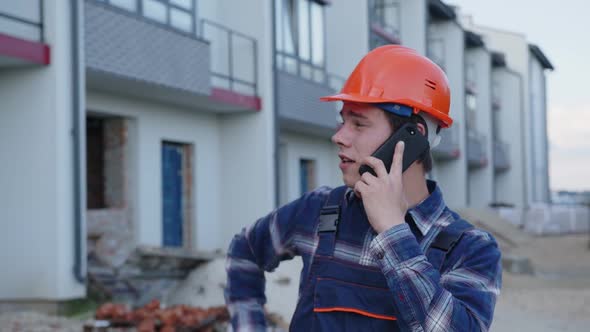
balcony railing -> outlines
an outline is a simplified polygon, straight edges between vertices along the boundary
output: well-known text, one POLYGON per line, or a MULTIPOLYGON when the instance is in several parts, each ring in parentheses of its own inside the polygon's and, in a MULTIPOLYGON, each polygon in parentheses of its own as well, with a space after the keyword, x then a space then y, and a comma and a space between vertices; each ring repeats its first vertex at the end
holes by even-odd
POLYGON ((25 39, 44 43, 44 7, 43 0, 20 0, 18 1, 4 1, 3 5, 0 2, 0 32, 25 39))
POLYGON ((320 84, 327 84, 327 76, 325 68, 316 64, 311 61, 303 59, 295 55, 280 51, 275 51, 277 68, 283 71, 320 84))
POLYGON ((509 151, 510 145, 505 142, 498 140, 494 140, 494 168, 496 172, 500 172, 508 170, 510 167, 509 151))
POLYGON ((231 29, 220 24, 206 19, 202 19, 200 29, 202 38, 210 42, 212 85, 216 87, 227 89, 231 91, 247 95, 258 96, 258 52, 256 39, 231 29))
POLYGON ((488 160, 486 148, 486 137, 482 134, 478 133, 473 130, 468 130, 467 143, 467 154, 468 164, 470 168, 480 168, 488 166, 488 160))
POLYGON ((124 11, 133 13, 152 22, 180 32, 195 36, 197 35, 196 26, 197 19, 196 12, 196 0, 178 0, 174 1, 166 0, 90 0, 101 3, 105 3, 112 7, 120 9, 124 11))
POLYGON ((441 136, 441 141, 439 145, 432 149, 432 154, 435 159, 440 160, 453 160, 459 158, 461 154, 460 148, 459 137, 459 131, 460 125, 455 122, 451 128, 441 130, 440 134, 441 136))

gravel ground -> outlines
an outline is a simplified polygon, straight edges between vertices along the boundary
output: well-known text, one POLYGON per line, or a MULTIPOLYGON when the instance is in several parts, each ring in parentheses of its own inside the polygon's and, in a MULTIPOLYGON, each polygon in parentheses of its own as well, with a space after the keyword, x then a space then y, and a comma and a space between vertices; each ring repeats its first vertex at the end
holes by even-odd
POLYGON ((83 327, 83 322, 68 319, 61 317, 49 316, 44 314, 33 312, 20 312, 16 313, 4 313, 0 314, 0 332, 53 332, 57 331, 72 332, 81 332, 83 327))
POLYGON ((503 289, 497 305, 492 331, 590 331, 590 252, 588 248, 588 234, 536 238, 525 246, 520 248, 515 252, 530 258, 536 271, 534 276, 522 276, 505 273, 503 277, 503 289))
MULTIPOLYGON (((497 304, 491 332, 516 331, 536 331, 540 332, 559 331, 590 331, 590 250, 588 250, 588 235, 569 235, 561 236, 535 238, 512 252, 530 258, 536 271, 535 275, 527 276, 505 273, 503 277, 503 288, 497 304)), ((0 332, 29 331, 33 332, 58 331, 81 331, 83 322, 29 312, 0 314, 0 332)), ((298 278, 298 269, 287 269, 290 265, 286 264, 283 271, 279 270, 274 274, 269 276, 269 293, 284 298, 296 297, 296 290, 292 296, 285 296, 285 288, 293 288, 298 278), (287 276, 292 279, 289 286, 282 286, 277 280, 287 276)), ((276 304, 271 308, 289 307, 271 295, 268 302, 276 304)), ((198 278, 206 281, 217 280, 207 274, 198 278)), ((288 313, 285 317, 290 318, 291 308, 285 308, 288 313)), ((220 269, 214 269, 206 273, 219 274, 214 272, 220 269)), ((217 289, 218 287, 203 287, 209 290, 217 289)), ((193 297, 198 296, 187 291, 193 297)))

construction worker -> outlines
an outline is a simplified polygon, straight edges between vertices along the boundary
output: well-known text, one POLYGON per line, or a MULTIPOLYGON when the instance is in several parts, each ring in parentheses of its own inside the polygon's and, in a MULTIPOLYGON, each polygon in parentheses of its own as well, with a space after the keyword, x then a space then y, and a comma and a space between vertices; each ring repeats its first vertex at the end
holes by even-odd
POLYGON ((433 147, 439 140, 439 130, 453 124, 449 116, 450 94, 447 78, 442 70, 430 60, 411 49, 393 44, 375 48, 363 58, 352 73, 339 94, 322 98, 326 101, 342 101, 342 123, 332 139, 339 149, 340 167, 345 185, 334 189, 321 187, 274 211, 237 235, 231 243, 228 254, 226 299, 235 331, 264 331, 266 326, 263 308, 265 301, 265 271, 273 271, 281 261, 301 255, 304 265, 300 276, 299 299, 290 327, 291 331, 482 331, 489 329, 501 283, 500 251, 494 238, 486 232, 475 228, 445 205, 441 190, 435 182, 425 180, 432 166, 430 151, 426 151, 402 173, 403 142, 396 145, 390 172, 383 162, 371 155, 391 134, 406 123, 414 123, 433 147), (372 167, 374 173, 358 174, 362 164, 372 167))

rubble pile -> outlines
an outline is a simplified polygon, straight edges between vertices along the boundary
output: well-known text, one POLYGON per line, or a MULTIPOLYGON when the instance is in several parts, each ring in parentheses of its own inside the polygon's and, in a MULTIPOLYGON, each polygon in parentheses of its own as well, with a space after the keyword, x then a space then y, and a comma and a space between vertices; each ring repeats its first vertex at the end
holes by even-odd
POLYGON ((178 305, 166 308, 162 308, 159 300, 153 300, 142 307, 132 310, 126 304, 106 303, 97 309, 95 316, 97 321, 93 322, 92 326, 96 327, 101 326, 117 328, 131 327, 135 327, 138 332, 152 332, 159 331, 164 332, 183 331, 210 331, 215 324, 223 323, 229 321, 229 314, 226 308, 222 306, 218 307, 203 308, 184 305, 178 305))

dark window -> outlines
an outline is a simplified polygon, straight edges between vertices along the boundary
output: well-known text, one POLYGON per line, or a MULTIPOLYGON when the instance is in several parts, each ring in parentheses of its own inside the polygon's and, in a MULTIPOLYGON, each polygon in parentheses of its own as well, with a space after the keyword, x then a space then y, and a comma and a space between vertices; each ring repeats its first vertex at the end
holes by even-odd
POLYGON ((87 165, 87 209, 100 209, 106 207, 104 194, 105 190, 104 161, 104 120, 97 118, 88 118, 86 121, 86 130, 87 136, 86 143, 87 165))
POLYGON ((316 165, 315 160, 304 159, 300 159, 300 175, 301 195, 311 190, 315 189, 317 185, 316 180, 316 165))

